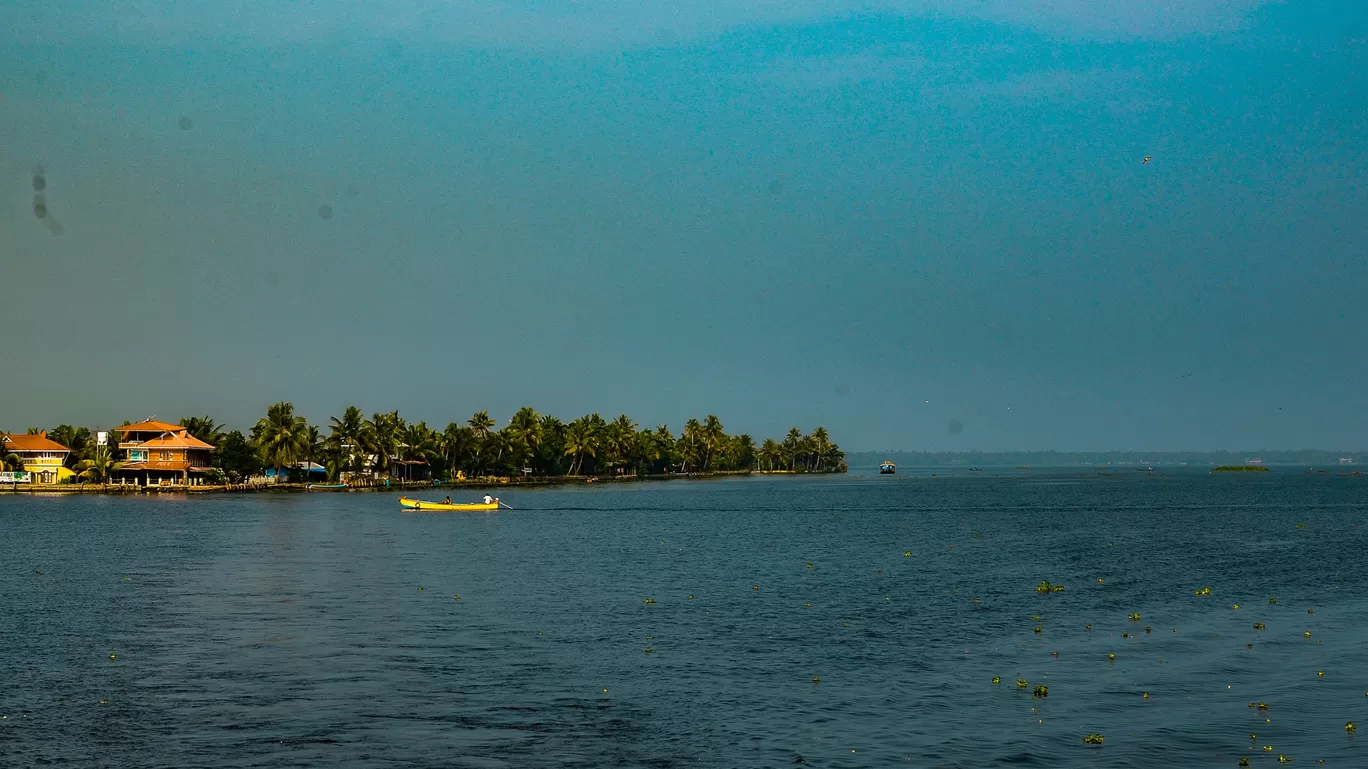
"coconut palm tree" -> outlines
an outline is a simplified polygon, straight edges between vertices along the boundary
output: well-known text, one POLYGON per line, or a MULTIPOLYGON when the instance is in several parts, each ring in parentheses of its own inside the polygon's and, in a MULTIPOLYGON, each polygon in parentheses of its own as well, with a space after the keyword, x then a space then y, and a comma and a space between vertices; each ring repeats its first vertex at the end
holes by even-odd
POLYGON ((710 414, 704 420, 699 435, 703 450, 702 468, 705 472, 711 468, 713 457, 718 448, 722 445, 726 435, 722 424, 717 416, 710 414))
POLYGON ((103 484, 109 482, 115 472, 123 469, 123 463, 115 460, 109 448, 105 446, 97 446, 90 457, 82 461, 75 467, 79 472, 78 477, 83 481, 103 484))
POLYGON ((506 430, 510 437, 522 443, 526 449, 525 456, 534 457, 540 447, 541 433, 541 418, 532 407, 523 407, 512 417, 506 430))
POLYGON ((488 411, 478 411, 467 421, 467 425, 471 428, 479 439, 483 439, 489 435, 490 431, 496 424, 494 420, 489 416, 488 411))
POLYGON ((183 418, 178 422, 192 436, 209 444, 217 446, 223 435, 222 426, 209 416, 183 418))
POLYGON ((783 451, 783 457, 787 464, 790 471, 796 469, 796 463, 799 457, 801 448, 801 444, 803 436, 800 430, 795 427, 790 429, 780 445, 783 451))
POLYGON ((373 469, 377 472, 388 474, 391 460, 399 455, 405 423, 397 411, 385 413, 375 413, 366 425, 364 436, 367 450, 375 456, 375 460, 373 469))
POLYGON ((814 458, 814 469, 821 472, 825 467, 826 461, 832 445, 827 431, 824 427, 818 426, 808 436, 814 458))
POLYGON ((453 422, 448 424, 441 437, 441 448, 446 461, 449 472, 454 477, 459 469, 464 466, 473 459, 477 442, 472 429, 453 422))
POLYGON ((606 464, 610 468, 628 465, 637 449, 636 436, 636 425, 630 418, 623 414, 607 425, 604 434, 603 448, 605 453, 606 464))
POLYGON ((356 473, 364 473, 366 456, 365 446, 366 421, 362 410, 355 406, 348 406, 340 418, 335 416, 330 419, 330 431, 329 440, 343 459, 346 471, 356 473))
POLYGON ((562 474, 566 455, 564 450, 566 425, 555 416, 545 415, 539 419, 538 434, 538 442, 535 453, 534 468, 546 474, 562 474))
POLYGON ((66 424, 62 424, 48 432, 48 438, 70 449, 64 463, 69 467, 73 467, 81 461, 87 458, 94 445, 93 439, 89 429, 84 427, 76 427, 66 424))
POLYGON ((599 449, 598 435, 592 417, 584 416, 573 421, 566 427, 564 454, 572 458, 569 470, 569 475, 578 475, 582 470, 585 456, 597 458, 599 449))
POLYGON ((767 470, 773 470, 780 466, 783 460, 784 454, 782 447, 772 439, 767 438, 763 441, 759 450, 759 455, 762 461, 763 467, 767 470))
POLYGON ((266 415, 252 429, 253 438, 264 462, 277 468, 277 472, 296 464, 310 452, 310 437, 309 426, 304 418, 294 415, 292 403, 280 402, 269 407, 266 415))
POLYGON ((729 469, 749 470, 753 468, 755 463, 756 446, 752 437, 748 434, 742 434, 730 440, 729 453, 729 469))

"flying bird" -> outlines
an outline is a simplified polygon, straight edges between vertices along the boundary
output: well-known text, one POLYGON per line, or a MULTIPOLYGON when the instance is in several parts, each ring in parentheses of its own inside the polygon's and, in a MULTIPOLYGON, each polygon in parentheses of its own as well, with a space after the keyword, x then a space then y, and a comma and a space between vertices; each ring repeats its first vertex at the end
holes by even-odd
POLYGON ((1142 164, 1147 164, 1151 161, 1152 157, 1153 156, 1145 156, 1143 159, 1142 164))

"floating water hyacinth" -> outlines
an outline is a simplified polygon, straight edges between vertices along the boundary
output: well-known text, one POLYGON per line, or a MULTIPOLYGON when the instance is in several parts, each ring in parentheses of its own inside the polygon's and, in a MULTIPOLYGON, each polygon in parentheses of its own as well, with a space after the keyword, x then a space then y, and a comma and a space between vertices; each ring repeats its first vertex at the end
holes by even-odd
POLYGON ((1047 698, 1048 694, 1048 687, 1045 685, 1037 685, 1033 691, 1033 698, 1047 698))
POLYGON ((1089 734, 1083 737, 1083 743, 1090 744, 1098 745, 1103 744, 1105 738, 1101 734, 1089 734))
POLYGON ((1141 615, 1137 612, 1134 612, 1128 615, 1128 619, 1132 621, 1137 621, 1141 619, 1141 615))
POLYGON ((991 679, 991 683, 997 685, 995 684, 1000 684, 1000 680, 1001 680, 999 676, 995 676, 991 679))

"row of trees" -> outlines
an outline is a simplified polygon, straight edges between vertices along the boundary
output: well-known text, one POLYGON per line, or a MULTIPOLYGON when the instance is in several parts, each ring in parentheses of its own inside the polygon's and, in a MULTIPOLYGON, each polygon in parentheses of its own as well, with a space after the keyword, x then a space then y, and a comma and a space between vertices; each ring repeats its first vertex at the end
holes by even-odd
MULTIPOLYGON (((461 471, 468 476, 642 474, 750 469, 820 471, 844 469, 844 455, 822 426, 805 436, 794 427, 782 441, 766 440, 758 447, 750 435, 728 435, 717 416, 687 422, 678 437, 665 425, 643 429, 624 414, 609 422, 596 413, 567 422, 524 406, 501 429, 485 410, 477 412, 463 423, 452 422, 439 431, 422 422, 408 423, 396 412, 373 413, 368 419, 355 405, 330 420, 327 435, 295 413, 290 402, 272 405, 251 431, 250 439, 263 463, 284 468, 306 460, 323 465, 331 478, 345 472, 389 471, 389 467, 372 467, 373 459, 386 457, 429 465, 437 475, 450 477, 461 471)), ((213 444, 218 439, 212 419, 184 420, 191 433, 213 444)))
MULTIPOLYGON (((781 470, 817 472, 845 469, 845 455, 820 425, 807 435, 793 427, 782 440, 766 439, 758 445, 749 434, 728 435, 717 416, 689 420, 677 436, 665 425, 644 429, 624 414, 608 422, 595 413, 566 422, 524 406, 501 429, 486 411, 478 411, 463 423, 452 422, 439 431, 422 422, 408 423, 397 411, 374 413, 369 418, 355 405, 330 419, 325 429, 296 414, 291 402, 273 404, 248 433, 227 430, 209 415, 179 420, 190 434, 217 447, 211 459, 222 480, 237 482, 261 473, 266 467, 291 468, 303 462, 322 464, 331 480, 345 473, 389 475, 393 459, 429 467, 437 477, 533 474, 538 476, 688 473, 733 470, 781 470)), ((117 469, 117 457, 106 446, 97 446, 88 429, 62 425, 48 432, 50 438, 72 449, 68 462, 88 480, 98 482, 117 469)))

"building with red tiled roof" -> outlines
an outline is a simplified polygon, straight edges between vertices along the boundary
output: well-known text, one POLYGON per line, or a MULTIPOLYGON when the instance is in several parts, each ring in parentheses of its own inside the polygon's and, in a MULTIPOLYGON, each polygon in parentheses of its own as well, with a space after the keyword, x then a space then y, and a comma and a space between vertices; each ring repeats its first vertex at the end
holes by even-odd
POLYGON ((211 469, 210 456, 215 447, 190 435, 184 427, 154 420, 145 421, 112 429, 121 436, 118 446, 122 454, 122 468, 113 474, 119 482, 130 482, 141 485, 169 484, 202 485, 206 473, 211 469))
POLYGON ((0 435, 0 454, 12 454, 17 456, 22 464, 22 472, 27 473, 27 482, 48 484, 61 482, 76 475, 65 463, 70 453, 69 448, 48 438, 46 432, 34 434, 0 435))

